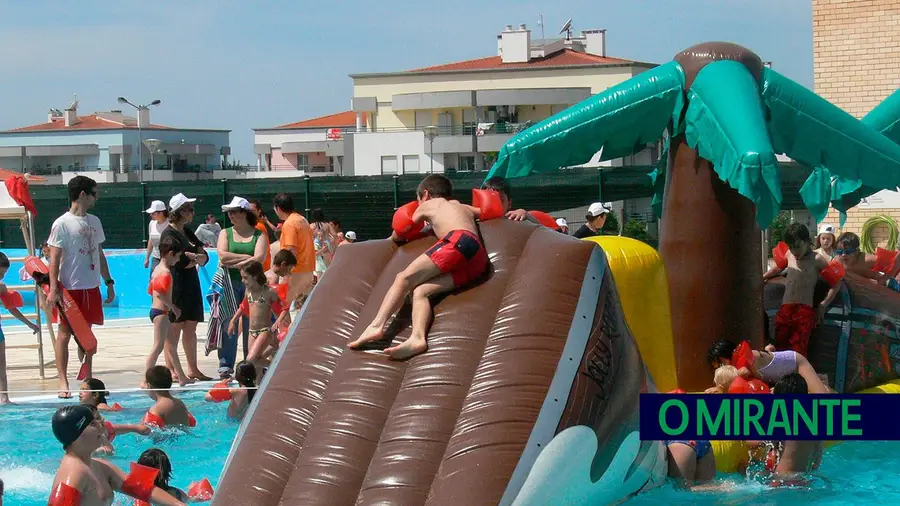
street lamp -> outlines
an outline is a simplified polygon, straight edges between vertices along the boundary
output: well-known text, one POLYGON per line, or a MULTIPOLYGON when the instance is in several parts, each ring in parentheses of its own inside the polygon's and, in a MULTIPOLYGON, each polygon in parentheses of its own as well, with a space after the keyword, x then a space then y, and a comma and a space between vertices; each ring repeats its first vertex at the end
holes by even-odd
POLYGON ((162 141, 158 139, 148 139, 142 142, 148 147, 150 155, 151 181, 155 180, 155 172, 154 153, 157 152, 159 147, 162 143, 162 141))
POLYGON ((140 182, 143 183, 143 157, 142 159, 143 150, 142 127, 140 119, 140 111, 149 109, 149 107, 158 105, 162 102, 157 99, 146 105, 136 105, 132 103, 125 98, 121 96, 117 99, 119 103, 129 105, 136 109, 138 117, 137 119, 139 132, 139 174, 140 182))
POLYGON ((434 139, 438 136, 438 127, 431 125, 423 128, 424 133, 426 138, 430 141, 430 173, 433 174, 433 143, 434 139))

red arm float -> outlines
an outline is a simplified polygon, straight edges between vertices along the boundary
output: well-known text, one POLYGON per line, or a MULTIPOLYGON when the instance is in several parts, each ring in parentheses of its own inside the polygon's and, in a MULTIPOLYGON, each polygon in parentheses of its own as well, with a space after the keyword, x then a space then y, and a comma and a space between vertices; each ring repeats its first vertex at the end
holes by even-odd
POLYGON ((188 413, 189 427, 196 427, 197 423, 197 422, 194 416, 190 413, 188 413))
POLYGON ((482 221, 486 221, 502 217, 504 212, 500 195, 497 191, 484 189, 472 189, 472 198, 473 206, 479 208, 481 212, 479 219, 482 221))
POLYGON ((228 380, 226 380, 221 382, 214 384, 213 388, 208 391, 208 393, 214 402, 223 402, 231 400, 232 397, 228 388, 228 380))
POLYGON ((820 276, 832 287, 835 287, 845 275, 845 270, 842 264, 838 260, 834 260, 819 272, 820 276))
POLYGON ((148 411, 142 419, 142 424, 150 426, 154 426, 158 428, 162 428, 165 427, 165 423, 161 416, 155 414, 148 411))
POLYGON ((271 307, 272 311, 275 315, 279 315, 286 309, 286 305, 280 297, 271 303, 271 307))
POLYGON ((111 442, 115 439, 116 435, 116 431, 114 426, 111 422, 107 421, 104 424, 106 428, 107 432, 107 439, 110 443, 111 442))
POLYGON ((150 282, 148 289, 148 294, 153 295, 154 292, 158 292, 162 294, 168 293, 172 285, 172 278, 170 274, 166 274, 160 276, 154 277, 150 282))
POLYGON ((893 271, 897 256, 900 251, 892 251, 881 248, 877 248, 875 252, 876 262, 872 269, 874 272, 889 273, 893 271))
POLYGON ((10 291, 6 291, 4 294, 0 295, 0 301, 3 305, 5 309, 18 308, 24 307, 24 301, 22 295, 17 291, 12 290, 10 291))
POLYGON ((750 387, 751 391, 748 393, 761 394, 766 394, 771 393, 769 386, 761 380, 756 378, 752 378, 748 383, 750 387))
POLYGON ((48 503, 48 506, 81 506, 81 492, 75 488, 61 482, 52 490, 48 503))
POLYGON ((214 491, 208 479, 205 478, 200 481, 191 483, 188 488, 188 497, 194 502, 204 502, 212 499, 214 491))
POLYGON ((121 411, 123 408, 120 404, 116 402, 110 408, 111 411, 121 411))
POLYGON ((286 304, 287 303, 288 287, 289 289, 288 283, 279 283, 281 284, 271 286, 281 300, 286 304))
POLYGON ((678 388, 677 388, 673 390, 667 393, 671 394, 686 394, 687 392, 682 389, 678 388))
POLYGON ((417 223, 413 222, 413 216, 419 205, 418 201, 413 201, 402 206, 395 211, 392 221, 392 227, 398 238, 405 239, 410 239, 416 236, 423 229, 425 225, 424 221, 417 223))
POLYGON ((543 226, 554 230, 558 230, 559 226, 554 218, 550 215, 544 212, 540 211, 528 211, 528 213, 543 226))
POLYGON ((152 504, 148 502, 144 501, 138 499, 134 501, 132 506, 152 506, 152 504))
POLYGON ((749 342, 745 340, 738 345, 733 353, 731 360, 734 367, 738 369, 744 368, 753 369, 755 361, 749 342))
POLYGON ((130 464, 131 471, 122 484, 121 488, 121 492, 134 498, 149 502, 152 492, 155 487, 155 480, 159 473, 158 469, 153 468, 134 463, 130 464))
POLYGON ((728 394, 744 394, 751 393, 751 388, 748 382, 744 378, 740 377, 736 377, 732 382, 728 390, 728 394))
POLYGON ((239 308, 243 315, 249 317, 250 314, 249 303, 247 296, 245 296, 245 297, 240 304, 239 308))
POLYGON ((782 241, 777 244, 772 250, 773 259, 776 266, 780 269, 786 268, 788 263, 787 258, 787 254, 790 248, 786 243, 782 241))

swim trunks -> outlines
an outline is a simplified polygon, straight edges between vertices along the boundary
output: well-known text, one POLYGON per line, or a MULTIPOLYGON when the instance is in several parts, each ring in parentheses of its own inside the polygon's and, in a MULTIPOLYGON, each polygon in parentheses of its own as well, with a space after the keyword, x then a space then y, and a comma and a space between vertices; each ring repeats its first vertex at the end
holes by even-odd
POLYGON ((149 312, 149 317, 151 322, 153 322, 157 316, 163 315, 168 313, 168 311, 159 309, 151 308, 149 312))
POLYGON ((464 230, 455 230, 448 233, 425 253, 439 269, 442 274, 450 273, 456 287, 460 288, 475 280, 486 272, 489 262, 486 251, 479 238, 471 232, 464 230))
POLYGON ((701 459, 712 451, 712 447, 710 441, 706 440, 667 440, 665 445, 669 446, 677 443, 686 445, 690 447, 695 451, 697 460, 701 459))
POLYGON ((787 351, 778 351, 774 352, 772 361, 758 370, 762 380, 772 385, 789 374, 796 372, 797 368, 797 352, 789 350, 787 351))
POLYGON ((103 325, 104 322, 103 303, 99 286, 94 288, 79 290, 68 290, 69 293, 81 312, 86 323, 90 325, 103 325))
POLYGON ((782 304, 776 316, 775 325, 775 346, 779 351, 793 350, 802 355, 807 356, 808 345, 811 334, 816 325, 818 317, 816 312, 811 305, 793 303, 782 304))

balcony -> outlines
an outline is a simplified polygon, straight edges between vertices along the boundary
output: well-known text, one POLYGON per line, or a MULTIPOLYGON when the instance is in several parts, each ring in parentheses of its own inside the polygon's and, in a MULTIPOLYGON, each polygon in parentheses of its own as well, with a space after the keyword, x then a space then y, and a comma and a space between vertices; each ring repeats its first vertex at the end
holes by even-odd
POLYGON ((515 135, 531 126, 531 122, 518 123, 508 122, 500 122, 496 123, 480 123, 477 130, 476 137, 477 141, 476 152, 494 152, 499 151, 501 147, 515 135))
MULTIPOLYGON (((468 153, 474 152, 475 144, 475 136, 477 128, 474 124, 468 125, 436 126, 438 135, 434 138, 433 145, 433 149, 434 153, 468 153)), ((424 126, 420 127, 408 127, 376 128, 375 132, 387 133, 392 132, 411 132, 418 131, 423 132, 424 138, 424 126)), ((425 153, 429 153, 431 149, 430 143, 425 138, 425 153)))

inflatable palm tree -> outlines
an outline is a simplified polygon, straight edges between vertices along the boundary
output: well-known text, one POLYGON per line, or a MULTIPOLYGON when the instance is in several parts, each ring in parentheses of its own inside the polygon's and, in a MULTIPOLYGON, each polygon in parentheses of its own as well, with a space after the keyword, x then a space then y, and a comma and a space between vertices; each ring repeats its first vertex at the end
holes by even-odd
POLYGON ((895 189, 900 183, 900 147, 880 132, 900 134, 900 129, 886 112, 879 121, 861 122, 802 86, 763 65, 757 54, 731 43, 703 43, 679 53, 673 61, 654 68, 590 98, 524 131, 505 144, 488 176, 513 178, 585 163, 600 150, 602 160, 618 158, 641 150, 668 132, 660 167, 653 175, 662 216, 660 250, 668 269, 679 384, 687 390, 708 385, 710 377, 703 363, 708 345, 718 338, 749 339, 760 343, 763 333, 760 233, 780 211, 782 200, 780 169, 776 154, 783 154, 814 170, 801 191, 805 203, 817 216, 826 213, 830 201, 845 202, 881 189, 895 189))

